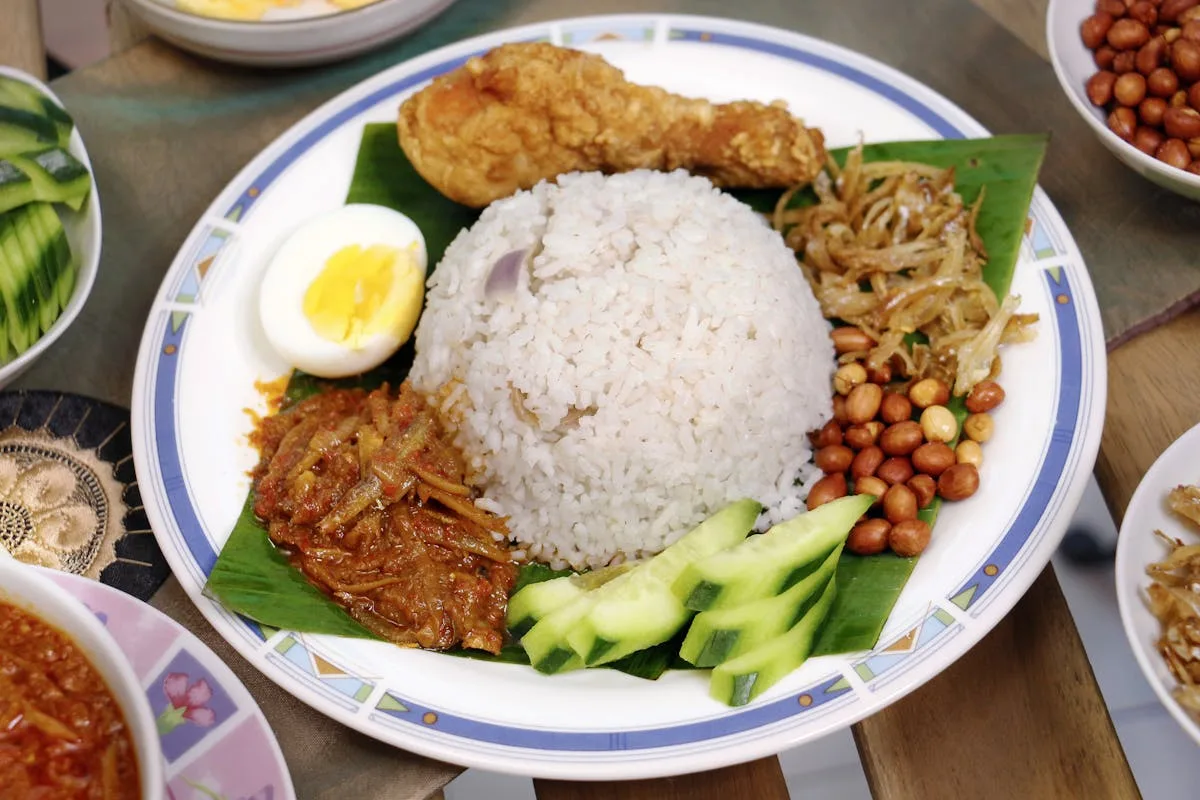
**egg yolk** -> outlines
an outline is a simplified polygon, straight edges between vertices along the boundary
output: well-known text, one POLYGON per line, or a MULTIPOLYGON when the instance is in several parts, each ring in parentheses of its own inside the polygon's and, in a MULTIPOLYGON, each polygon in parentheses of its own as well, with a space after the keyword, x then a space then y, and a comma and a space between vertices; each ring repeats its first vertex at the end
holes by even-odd
POLYGON ((407 294, 421 293, 422 287, 411 248, 404 250, 382 245, 372 245, 366 248, 356 244, 343 247, 327 260, 322 270, 306 290, 303 301, 303 311, 313 328, 322 338, 354 348, 361 347, 365 338, 381 332, 392 331, 404 337, 411 333, 409 322, 407 311, 413 304, 408 296, 396 303, 393 297, 393 286, 400 272, 407 294))

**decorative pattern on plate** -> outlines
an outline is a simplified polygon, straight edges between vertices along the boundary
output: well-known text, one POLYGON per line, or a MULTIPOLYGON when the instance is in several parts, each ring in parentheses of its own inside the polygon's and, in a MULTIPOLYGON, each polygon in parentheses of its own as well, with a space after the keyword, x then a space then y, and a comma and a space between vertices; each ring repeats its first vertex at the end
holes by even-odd
POLYGON ((47 572, 49 577, 94 611, 128 657, 147 694, 158 721, 166 768, 167 796, 171 800, 292 800, 295 795, 283 756, 270 729, 250 694, 224 663, 190 632, 152 607, 116 589, 88 579, 60 572, 47 572))
POLYGON ((150 597, 170 571, 144 517, 133 468, 128 411, 90 398, 43 391, 17 391, 0 393, 0 439, 0 542, 21 561, 99 579, 118 586, 144 599, 150 597))
POLYGON ((201 293, 201 287, 210 269, 226 247, 232 241, 234 234, 229 231, 214 227, 205 229, 200 236, 193 239, 194 244, 189 247, 191 266, 182 275, 172 294, 172 301, 183 304, 193 304, 199 301, 201 293))
MULTIPOLYGON (((516 667, 450 660, 435 674, 408 665, 429 663, 396 655, 407 671, 380 679, 367 676, 378 667, 363 650, 320 637, 264 636, 202 595, 203 583, 227 531, 203 529, 187 482, 181 446, 179 376, 187 320, 172 326, 169 309, 160 308, 148 319, 134 395, 138 461, 154 479, 152 512, 157 532, 185 588, 221 633, 254 664, 326 714, 379 739, 430 756, 489 769, 576 779, 650 776, 715 767, 760 756, 841 728, 899 698, 954 660, 976 636, 945 635, 975 625, 986 629, 997 623, 1046 564, 1066 525, 1062 508, 1078 502, 1098 446, 1104 393, 1103 334, 1086 270, 1054 208, 1039 189, 1030 215, 1067 245, 1059 277, 1034 273, 1027 259, 1017 270, 1028 294, 1033 285, 1068 297, 1041 326, 1037 348, 1043 361, 1056 364, 1042 417, 1054 421, 1053 433, 1028 452, 1040 459, 1008 489, 1004 514, 1012 508, 1011 524, 977 543, 979 555, 941 563, 936 590, 922 588, 921 599, 935 604, 950 596, 972 611, 971 617, 935 633, 938 617, 916 651, 887 668, 887 679, 857 692, 841 673, 816 682, 796 678, 803 690, 783 687, 745 708, 713 710, 696 675, 668 681, 661 694, 681 698, 684 683, 695 688, 693 705, 671 700, 671 722, 585 728, 558 721, 503 725, 487 703, 461 700, 473 687, 461 681, 446 689, 446 674, 512 676, 516 667), (309 652, 337 652, 347 676, 383 689, 371 705, 357 701, 320 678, 309 652), (291 637, 296 641, 282 654, 275 646, 291 637)), ((632 15, 558 22, 559 30, 669 30, 672 38, 652 42, 642 55, 642 71, 653 75, 652 60, 665 83, 697 52, 693 42, 721 45, 703 56, 704 69, 735 78, 746 51, 776 57, 780 72, 802 70, 801 82, 849 83, 873 104, 856 122, 883 117, 900 120, 907 132, 934 131, 945 137, 987 136, 987 131, 949 101, 894 70, 836 46, 785 31, 715 19, 632 15)), ((278 185, 299 180, 308 151, 342 126, 393 118, 396 103, 407 92, 500 43, 542 36, 548 27, 541 24, 473 39, 397 66, 340 96, 267 149, 217 198, 209 214, 239 213, 239 239, 253 234, 255 218, 248 213, 278 185)), ((607 684, 602 698, 619 703, 622 696, 607 684)), ((188 267, 181 255, 168 280, 188 267)), ((815 678, 825 662, 810 662, 815 678)), ((530 692, 531 676, 516 691, 530 692)), ((564 684, 547 679, 548 692, 564 684)), ((641 709, 622 705, 634 717, 641 709)))
POLYGON ((295 634, 287 634, 274 645, 274 651, 311 676, 319 680, 326 686, 359 703, 365 701, 375 688, 373 683, 348 674, 341 668, 309 650, 295 634))
POLYGON ((655 27, 650 25, 614 26, 608 27, 585 24, 578 25, 564 25, 562 29, 562 44, 568 46, 576 46, 601 41, 615 40, 620 41, 653 41, 655 34, 655 27))
POLYGON ((853 668, 858 677, 867 683, 870 690, 874 691, 889 681, 891 677, 884 678, 885 674, 915 655, 936 641, 940 647, 943 636, 952 636, 962 631, 962 626, 946 610, 934 607, 910 630, 886 643, 881 643, 871 655, 854 663, 853 668))
POLYGON ((1027 227, 1026 240, 1029 247, 1029 256, 1035 260, 1040 260, 1065 257, 1066 249, 1060 240, 1058 234, 1052 227, 1048 226, 1035 217, 1030 217, 1027 227))

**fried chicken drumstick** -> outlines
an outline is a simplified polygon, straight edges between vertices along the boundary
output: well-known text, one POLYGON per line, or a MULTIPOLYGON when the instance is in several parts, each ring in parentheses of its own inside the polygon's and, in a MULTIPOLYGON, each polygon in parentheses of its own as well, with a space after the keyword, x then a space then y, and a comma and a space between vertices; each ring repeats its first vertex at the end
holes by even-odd
POLYGON ((821 132, 807 128, 781 105, 742 101, 724 104, 682 97, 659 88, 628 83, 622 72, 598 56, 539 42, 503 45, 439 78, 400 106, 398 129, 400 145, 418 172, 436 189, 456 201, 476 208, 569 171, 621 172, 641 168, 668 170, 682 168, 707 177, 719 186, 751 188, 784 187, 810 181, 820 170, 826 157, 821 132))

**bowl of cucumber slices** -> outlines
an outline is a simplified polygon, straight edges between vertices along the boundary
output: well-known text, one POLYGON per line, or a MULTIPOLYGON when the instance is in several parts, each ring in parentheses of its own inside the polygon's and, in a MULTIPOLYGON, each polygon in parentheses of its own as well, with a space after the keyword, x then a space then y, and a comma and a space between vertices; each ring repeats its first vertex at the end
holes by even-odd
POLYGON ((69 114, 47 86, 24 72, 0 65, 0 386, 6 385, 28 368, 67 328, 79 314, 95 281, 101 246, 101 211, 92 178, 92 169, 83 141, 69 114))

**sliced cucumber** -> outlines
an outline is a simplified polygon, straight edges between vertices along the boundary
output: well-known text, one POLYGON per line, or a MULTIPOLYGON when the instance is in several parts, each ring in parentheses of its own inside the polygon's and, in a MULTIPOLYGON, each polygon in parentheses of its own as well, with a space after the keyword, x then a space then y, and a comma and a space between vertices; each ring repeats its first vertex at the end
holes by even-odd
POLYGON ((58 317, 60 310, 55 283, 57 278, 57 265, 51 242, 43 242, 33 226, 32 215, 26 206, 11 213, 11 221, 23 254, 31 267, 31 273, 37 296, 38 323, 40 333, 44 333, 58 317))
MULTIPOLYGON (((80 209, 91 188, 91 177, 86 167, 69 153, 61 148, 51 148, 46 150, 10 156, 0 164, 9 164, 27 176, 32 185, 34 200, 63 203, 75 211, 80 209)), ((7 206, 0 196, 0 212, 16 206, 7 206)))
POLYGON ((0 266, 0 293, 7 308, 7 332, 16 354, 24 353, 40 335, 37 294, 33 274, 36 270, 21 248, 11 217, 18 212, 9 212, 0 216, 0 250, 5 261, 0 266))
POLYGON ((39 239, 50 242, 53 255, 53 263, 57 268, 57 278, 55 283, 60 309, 65 309, 70 301, 76 278, 76 268, 67 237, 61 221, 54 209, 49 203, 32 203, 27 207, 35 229, 40 231, 39 239))
POLYGON ((798 623, 785 633, 770 640, 736 658, 724 662, 713 669, 710 684, 710 696, 731 706, 745 705, 796 669, 808 658, 821 625, 825 620, 836 594, 836 580, 829 580, 819 598, 798 623))
POLYGON ((693 561, 727 548, 745 538, 762 507, 754 500, 739 500, 726 507, 655 556, 581 596, 566 606, 543 617, 522 638, 521 643, 535 668, 543 672, 559 672, 586 666, 581 655, 594 656, 594 664, 606 663, 667 639, 685 623, 690 613, 672 597, 663 607, 662 593, 653 588, 659 585, 669 588, 675 577, 693 561))
POLYGON ((64 109, 34 86, 7 76, 0 75, 0 105, 41 115, 49 119, 55 126, 58 144, 63 146, 67 144, 74 126, 73 120, 64 109))
POLYGON ((696 614, 680 649, 680 657, 698 667, 713 667, 727 660, 733 659, 782 634, 798 623, 820 598, 825 587, 834 577, 843 547, 837 546, 816 571, 781 594, 729 608, 713 609, 696 614))
POLYGON ((507 622, 510 633, 519 639, 538 621, 552 612, 569 604, 590 590, 598 587, 634 567, 634 563, 625 563, 574 575, 569 575, 528 585, 510 597, 507 608, 507 622))
POLYGON ((875 500, 871 495, 855 495, 833 501, 774 526, 764 534, 752 537, 727 552, 691 564, 672 585, 674 593, 689 608, 699 611, 733 606, 779 594, 817 570, 830 554, 845 542, 851 528, 875 500))
POLYGON ((49 118, 37 113, 0 105, 0 157, 43 149, 58 144, 58 135, 54 124, 49 118))
POLYGON ((0 160, 0 213, 22 206, 36 199, 36 193, 33 181, 29 175, 15 164, 7 160, 0 160))
POLYGON ((591 607, 568 634, 567 643, 589 666, 607 663, 669 639, 685 625, 692 614, 672 592, 671 586, 688 565, 726 550, 743 541, 753 528, 762 506, 753 500, 743 499, 724 507, 676 542, 625 576, 620 584, 610 583, 590 595, 591 607))

